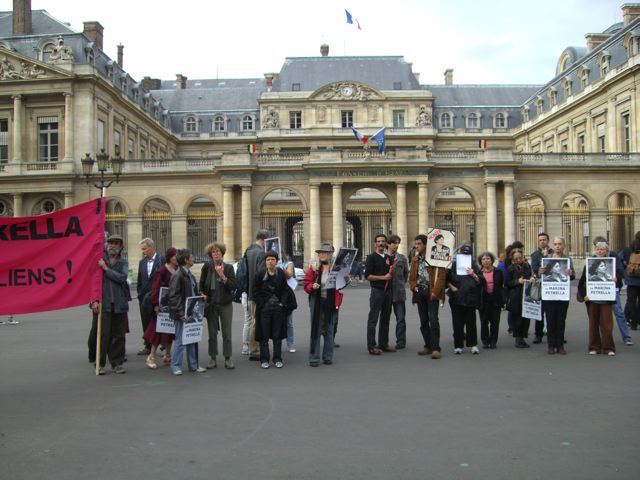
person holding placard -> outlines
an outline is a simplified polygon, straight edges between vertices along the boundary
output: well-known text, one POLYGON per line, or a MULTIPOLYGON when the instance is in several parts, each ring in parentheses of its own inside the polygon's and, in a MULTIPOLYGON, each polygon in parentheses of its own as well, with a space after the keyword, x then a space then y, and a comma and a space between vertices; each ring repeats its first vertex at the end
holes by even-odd
POLYGON ((480 306, 480 284, 479 269, 472 260, 472 246, 468 243, 463 243, 458 249, 458 254, 450 269, 447 273, 447 285, 449 289, 449 302, 452 314, 454 342, 454 353, 458 355, 462 354, 464 345, 471 348, 471 353, 475 355, 480 353, 477 343, 476 311, 480 306), (465 268, 461 267, 464 261, 465 268))
POLYGON ((478 263, 481 268, 480 276, 481 296, 481 304, 479 310, 481 325, 481 340, 485 349, 496 349, 499 331, 501 310, 505 303, 506 295, 502 270, 494 268, 495 258, 493 253, 487 251, 480 254, 478 258, 478 263))
POLYGON ((622 251, 619 255, 624 273, 624 280, 627 287, 627 303, 625 309, 630 310, 631 330, 637 330, 640 319, 640 231, 637 231, 633 240, 629 246, 622 251))
POLYGON ((185 320, 186 322, 186 298, 195 296, 198 291, 198 282, 190 270, 195 263, 193 255, 189 249, 179 249, 176 254, 176 258, 178 266, 176 273, 172 276, 169 287, 169 303, 170 315, 174 322, 176 327, 172 361, 172 373, 177 376, 182 375, 182 368, 183 352, 186 348, 187 356, 187 362, 189 371, 200 373, 206 372, 206 368, 200 367, 198 363, 197 343, 183 345, 182 340, 182 336, 185 320))
POLYGON ((516 348, 529 348, 530 346, 525 340, 528 336, 530 319, 523 317, 522 305, 524 284, 525 278, 535 283, 535 277, 533 277, 531 267, 525 260, 523 250, 519 248, 514 248, 511 252, 511 263, 508 268, 509 277, 508 284, 508 296, 507 309, 512 313, 513 333, 516 348))
POLYGON ((163 356, 163 365, 170 365, 171 359, 171 348, 174 336, 173 334, 156 332, 157 316, 161 309, 160 289, 163 287, 169 287, 170 281, 173 274, 177 269, 177 261, 176 257, 177 249, 171 246, 165 253, 165 263, 159 267, 153 278, 151 290, 151 303, 153 307, 153 315, 143 337, 151 346, 150 353, 145 362, 146 366, 151 369, 156 369, 157 365, 155 359, 156 352, 159 345, 165 346, 165 352, 163 356))
MULTIPOLYGON (((288 284, 294 291, 297 285, 297 281, 295 277, 295 266, 288 254, 284 253, 282 255, 282 262, 281 267, 287 278, 288 284)), ((293 314, 289 313, 287 317, 287 347, 289 353, 295 353, 296 349, 294 339, 294 333, 293 314)))
MULTIPOLYGON (((564 347, 564 338, 566 322, 566 318, 569 305, 569 300, 542 299, 542 307, 547 323, 548 354, 559 354, 564 355, 567 353, 564 347)), ((552 245, 553 252, 551 256, 554 259, 563 258, 568 259, 569 265, 567 269, 563 271, 561 267, 562 263, 558 261, 550 261, 539 268, 539 272, 542 277, 543 283, 550 281, 555 282, 564 282, 575 279, 575 275, 572 260, 564 255, 565 241, 563 237, 555 236, 552 245)))
MULTIPOLYGON (((578 300, 584 301, 586 305, 589 322, 589 328, 588 351, 589 355, 604 354, 611 356, 617 355, 612 333, 613 329, 613 324, 612 307, 615 301, 599 300, 590 299, 587 294, 587 277, 589 277, 589 282, 592 274, 588 270, 585 263, 578 286, 578 300)), ((608 253, 608 244, 604 241, 596 243, 595 252, 595 257, 605 257, 608 253)), ((601 262, 592 262, 596 269, 601 262)), ((617 277, 613 276, 612 281, 617 282, 617 277)))

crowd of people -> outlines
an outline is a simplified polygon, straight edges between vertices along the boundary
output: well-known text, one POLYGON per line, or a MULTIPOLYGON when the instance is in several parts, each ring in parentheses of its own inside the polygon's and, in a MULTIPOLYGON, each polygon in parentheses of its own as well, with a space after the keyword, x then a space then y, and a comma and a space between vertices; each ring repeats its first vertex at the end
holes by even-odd
MULTIPOLYGON (((537 249, 527 259, 521 241, 512 242, 498 258, 493 252, 485 251, 474 257, 471 242, 463 242, 453 252, 440 241, 427 253, 427 235, 416 235, 408 258, 397 251, 401 241, 398 235, 375 235, 374 251, 364 260, 364 277, 370 284, 369 309, 366 325, 367 351, 376 356, 405 349, 407 342, 406 315, 407 286, 418 315, 423 344, 417 355, 439 359, 443 356, 440 340, 439 312, 447 297, 452 316, 454 355, 461 355, 467 347, 475 356, 485 349, 497 349, 502 309, 507 311, 508 333, 515 339, 515 348, 529 348, 530 317, 523 307, 526 286, 540 282, 567 282, 576 278, 573 261, 565 252, 565 240, 557 235, 549 248, 549 234, 539 233, 537 249), (437 258, 452 261, 448 266, 433 265, 433 250, 448 253, 437 258), (395 346, 390 343, 391 312, 396 317, 395 346), (480 320, 480 339, 477 328, 477 316, 480 320)), ((137 292, 144 343, 137 355, 144 355, 148 369, 157 369, 158 350, 162 351, 162 364, 170 367, 173 375, 183 375, 183 356, 186 351, 188 371, 198 373, 217 368, 219 331, 221 335, 225 370, 236 368, 232 359, 232 333, 233 301, 241 294, 244 319, 241 353, 264 368, 283 368, 282 343, 286 339, 288 352, 296 353, 292 315, 297 306, 293 263, 264 245, 269 233, 261 228, 241 259, 246 268, 236 274, 232 264, 224 262, 225 245, 215 241, 206 247, 207 262, 202 267, 199 280, 193 275, 194 255, 189 249, 169 248, 163 257, 156 251, 153 239, 146 238, 139 242, 142 256, 138 266, 137 292), (198 342, 184 344, 182 334, 186 324, 197 319, 194 296, 203 302, 208 334, 208 362, 205 368, 198 364, 198 342), (174 322, 170 333, 160 328, 160 314, 174 322)), ((640 311, 640 231, 622 252, 611 252, 605 238, 595 237, 593 257, 603 257, 584 266, 579 277, 576 300, 585 304, 589 323, 588 354, 614 356, 613 321, 615 317, 624 345, 634 345, 629 330, 637 329, 640 311), (615 282, 615 300, 589 298, 586 284, 592 281, 615 282), (626 307, 621 306, 620 291, 624 283, 627 289, 626 307)), ((98 363, 98 374, 106 374, 107 357, 114 373, 125 373, 125 336, 128 331, 129 290, 127 261, 121 257, 124 241, 119 235, 110 235, 104 255, 97 264, 103 271, 103 299, 90 304, 93 320, 88 342, 90 363, 98 363)), ((316 251, 317 258, 310 262, 303 279, 304 292, 308 295, 310 312, 309 366, 332 365, 339 314, 343 299, 342 288, 349 284, 350 276, 346 275, 343 282, 337 282, 331 266, 335 248, 328 242, 323 242, 316 251)), ((567 354, 565 337, 566 319, 570 299, 541 299, 541 317, 535 321, 533 343, 542 343, 546 328, 548 354, 567 354)))

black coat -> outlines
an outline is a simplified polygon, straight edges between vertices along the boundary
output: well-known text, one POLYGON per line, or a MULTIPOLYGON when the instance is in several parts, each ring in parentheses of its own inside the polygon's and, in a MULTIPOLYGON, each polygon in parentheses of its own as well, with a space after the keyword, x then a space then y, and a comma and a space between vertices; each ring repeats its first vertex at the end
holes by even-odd
MULTIPOLYGON (((481 296, 480 285, 471 275, 458 275, 456 272, 456 262, 454 261, 451 268, 447 273, 447 284, 452 284, 459 290, 454 292, 450 289, 448 290, 449 300, 450 304, 476 308, 480 307, 481 296)), ((476 274, 480 276, 478 266, 472 263, 472 268, 476 274)))
POLYGON ((487 283, 482 272, 479 273, 481 294, 481 305, 491 305, 499 307, 503 307, 506 302, 506 291, 504 287, 504 280, 502 271, 496 268, 493 269, 494 278, 494 290, 490 295, 487 291, 487 283))
POLYGON ((287 324, 286 319, 289 314, 297 308, 297 304, 294 293, 288 285, 284 272, 280 269, 276 267, 275 276, 275 285, 267 281, 267 270, 264 268, 258 271, 253 280, 252 295, 256 305, 255 334, 255 340, 258 342, 270 339, 269 332, 263 332, 261 318, 262 311, 270 303, 278 305, 280 310, 274 321, 278 322, 279 338, 273 338, 277 340, 287 337, 287 324))
POLYGON ((523 278, 527 280, 531 278, 532 274, 532 270, 530 264, 526 262, 518 266, 517 264, 511 263, 508 268, 509 277, 507 282, 508 288, 508 293, 507 310, 511 311, 514 314, 521 316, 522 314, 522 307, 523 291, 524 285, 519 283, 519 279, 523 278))

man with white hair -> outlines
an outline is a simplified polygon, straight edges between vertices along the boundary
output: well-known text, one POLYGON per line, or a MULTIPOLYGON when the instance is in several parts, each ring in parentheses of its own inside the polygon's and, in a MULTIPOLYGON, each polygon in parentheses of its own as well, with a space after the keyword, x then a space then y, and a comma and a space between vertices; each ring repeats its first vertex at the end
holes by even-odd
MULTIPOLYGON (((139 304, 143 336, 150 322, 153 312, 153 306, 151 303, 151 289, 154 275, 160 266, 164 264, 164 259, 156 252, 154 240, 147 238, 143 238, 139 243, 143 257, 139 262, 137 282, 137 296, 139 304)), ((144 339, 144 346, 138 351, 138 355, 150 355, 151 344, 144 339)))

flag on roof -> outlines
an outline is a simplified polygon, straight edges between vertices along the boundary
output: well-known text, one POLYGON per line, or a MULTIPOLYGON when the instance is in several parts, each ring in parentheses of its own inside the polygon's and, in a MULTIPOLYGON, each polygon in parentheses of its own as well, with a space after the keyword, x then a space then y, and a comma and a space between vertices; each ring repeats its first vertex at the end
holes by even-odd
POLYGON ((370 138, 366 136, 356 129, 352 127, 352 130, 354 134, 356 139, 363 145, 367 143, 369 139, 370 138))
POLYGON ((372 135, 371 139, 375 140, 378 145, 378 149, 380 153, 384 153, 385 149, 385 127, 382 127, 381 129, 377 131, 374 135, 372 135))
POLYGON ((358 21, 345 9, 346 17, 348 25, 349 24, 357 26, 358 30, 361 30, 361 27, 358 21))

